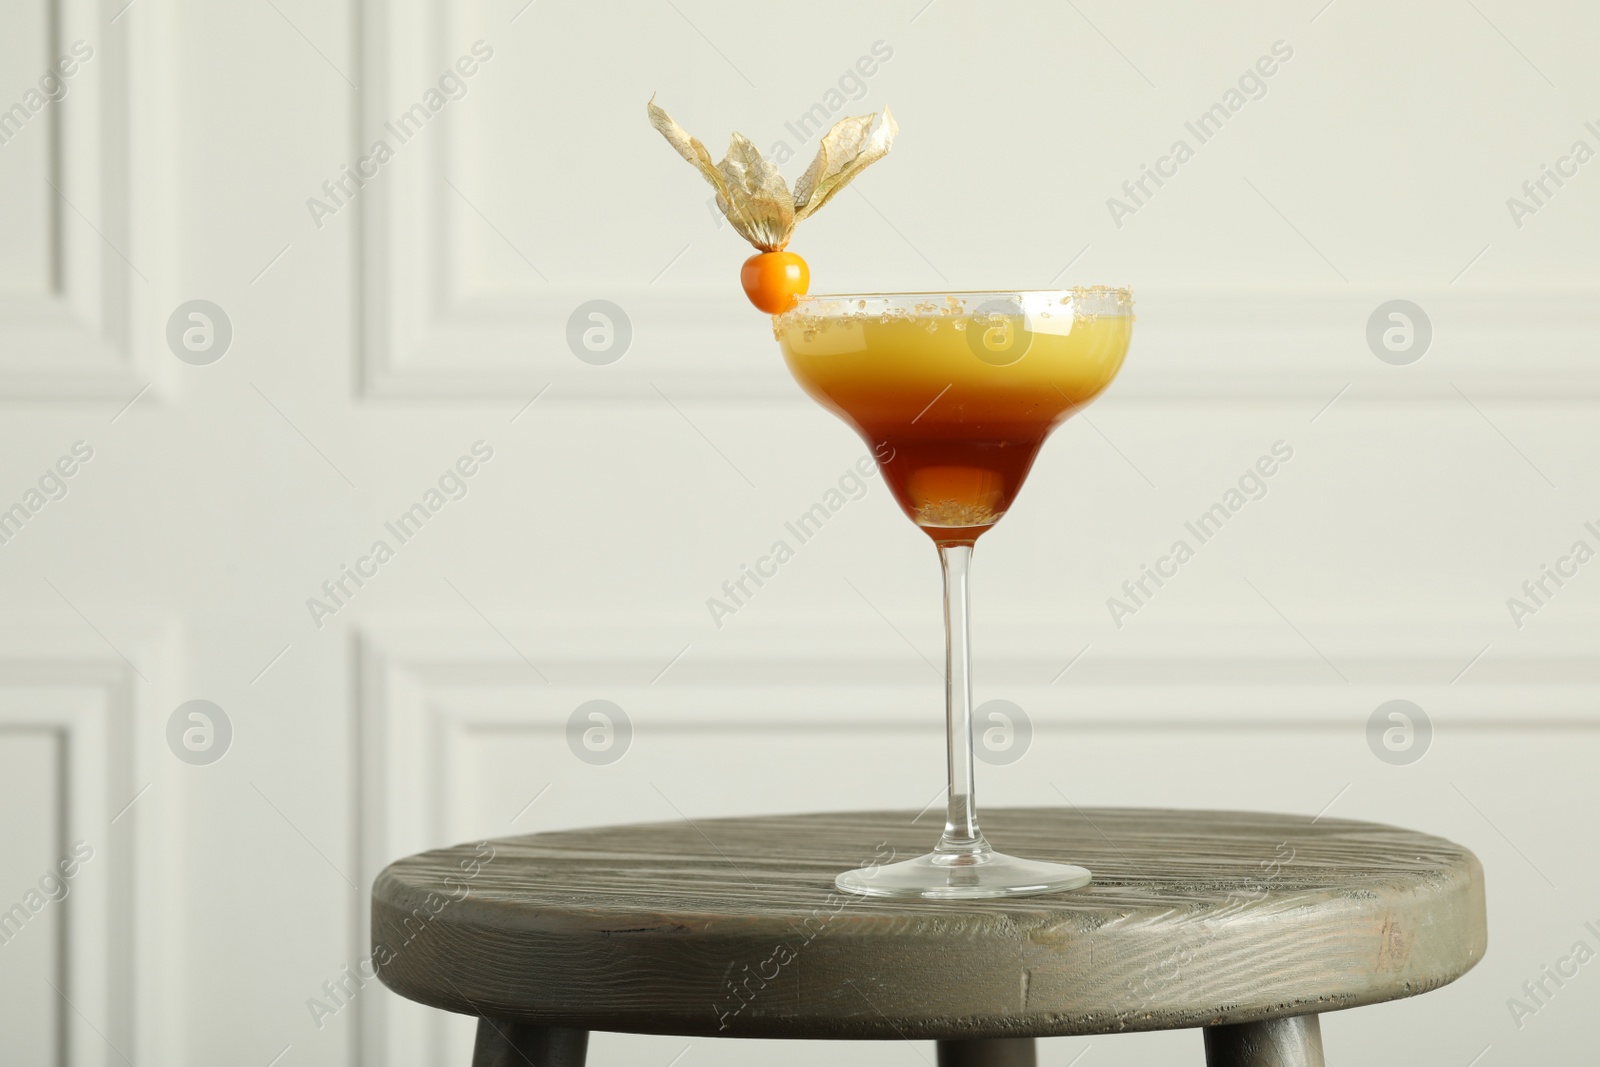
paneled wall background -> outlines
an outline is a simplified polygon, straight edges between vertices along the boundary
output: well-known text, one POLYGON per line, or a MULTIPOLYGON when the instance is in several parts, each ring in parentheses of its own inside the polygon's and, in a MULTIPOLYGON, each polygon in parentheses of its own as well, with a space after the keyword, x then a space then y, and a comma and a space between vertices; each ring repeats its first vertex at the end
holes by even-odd
MULTIPOLYGON (((1324 1019, 1332 1062, 1510 1064, 1591 1059, 1600 963, 1532 1002, 1523 987, 1583 942, 1600 951, 1600 784, 1600 433, 1600 256, 1600 80, 1589 55, 1600 15, 1580 2, 1045 3, 748 5, 702 0, 266 0, 12 0, 0 19, 0 977, 0 1059, 8 1064, 361 1065, 467 1062, 471 1027, 350 979, 366 958, 364 887, 391 858, 458 840, 600 823, 863 806, 925 807, 942 787, 938 565, 875 478, 736 613, 716 621, 706 605, 866 452, 787 379, 767 325, 733 287, 745 248, 708 207, 709 189, 645 124, 650 94, 719 155, 730 129, 792 152, 791 181, 816 147, 799 119, 893 107, 903 131, 892 154, 798 233, 819 292, 1131 283, 1140 317, 1123 378, 1049 443, 1012 515, 983 541, 974 578, 977 698, 1021 705, 1034 733, 1020 760, 979 767, 982 804, 1168 805, 1276 810, 1397 822, 1469 844, 1488 872, 1491 950, 1460 983, 1425 997, 1324 1019), (1124 592, 1277 444, 1293 456, 1151 596, 1124 592), (614 363, 580 361, 566 341, 574 309, 599 298, 624 309, 632 340, 614 363), (620 760, 586 763, 569 747, 569 718, 593 699, 622 707, 633 731, 620 760), (1421 307, 1432 337, 1416 362, 1384 362, 1368 343, 1368 318, 1394 299, 1421 307), (1369 719, 1388 700, 1412 701, 1432 723, 1421 759, 1389 763, 1368 744, 1369 719), (222 310, 227 350, 173 350, 195 299, 222 310), (183 745, 193 700, 212 702, 210 750, 183 745), (432 491, 437 507, 403 539, 389 527, 432 491)), ((803 1047, 597 1035, 596 1063, 808 1063, 803 1047)), ((1047 1041, 1046 1065, 1200 1062, 1198 1034, 1047 1041)), ((931 1046, 840 1047, 843 1064, 920 1064, 931 1046)))

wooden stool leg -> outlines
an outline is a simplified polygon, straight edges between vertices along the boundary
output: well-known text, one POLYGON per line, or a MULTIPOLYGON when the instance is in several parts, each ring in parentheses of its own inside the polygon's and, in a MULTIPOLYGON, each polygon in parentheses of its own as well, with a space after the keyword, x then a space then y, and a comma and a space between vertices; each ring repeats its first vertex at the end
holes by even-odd
POLYGON ((1208 1067, 1325 1067, 1321 1041, 1319 1017, 1315 1014, 1266 1020, 1254 1023, 1204 1027, 1204 1042, 1208 1067))
POLYGON ((480 1018, 472 1067, 527 1067, 530 1063, 536 1067, 584 1067, 589 1033, 585 1030, 551 1027, 529 1026, 480 1018))
POLYGON ((938 1067, 1036 1067, 1037 1063, 1035 1040, 1031 1038, 991 1039, 950 1040, 937 1042, 937 1055, 938 1067))

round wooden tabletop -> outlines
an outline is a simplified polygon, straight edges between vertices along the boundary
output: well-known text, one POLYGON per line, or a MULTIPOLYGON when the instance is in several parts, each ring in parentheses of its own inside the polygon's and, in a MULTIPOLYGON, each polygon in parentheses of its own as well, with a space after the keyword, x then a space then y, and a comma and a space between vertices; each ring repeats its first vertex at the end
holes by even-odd
POLYGON ((592 1030, 742 1037, 959 1039, 1064 1035, 1218 1025, 1331 1010, 1425 993, 1457 978, 1482 958, 1486 940, 1483 875, 1474 854, 1441 838, 1371 823, 1252 813, 1122 809, 997 809, 983 812, 984 830, 997 848, 1020 856, 1084 864, 1095 873, 1089 887, 1036 897, 976 902, 897 902, 837 894, 831 880, 841 870, 925 852, 937 835, 936 817, 886 812, 704 820, 548 833, 458 846, 399 860, 379 874, 371 898, 374 959, 384 983, 408 998, 452 1011, 512 1021, 592 1030))

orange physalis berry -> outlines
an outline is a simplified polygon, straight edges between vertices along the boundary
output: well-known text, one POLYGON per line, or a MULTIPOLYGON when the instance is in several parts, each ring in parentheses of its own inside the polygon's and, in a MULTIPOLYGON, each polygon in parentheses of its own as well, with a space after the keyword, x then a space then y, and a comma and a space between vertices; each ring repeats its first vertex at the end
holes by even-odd
POLYGON ((780 314, 794 307, 799 296, 806 294, 809 286, 809 269, 804 259, 796 253, 785 251, 759 253, 744 261, 741 272, 741 280, 747 296, 757 308, 770 314, 780 314))

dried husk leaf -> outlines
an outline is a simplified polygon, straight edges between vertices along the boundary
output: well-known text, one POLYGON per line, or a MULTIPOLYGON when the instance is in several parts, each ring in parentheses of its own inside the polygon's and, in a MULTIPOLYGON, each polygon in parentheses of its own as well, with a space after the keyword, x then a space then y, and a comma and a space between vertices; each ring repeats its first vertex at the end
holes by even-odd
POLYGON ((713 163, 709 152, 699 140, 691 136, 661 108, 654 104, 653 96, 646 106, 652 126, 659 131, 681 156, 699 169, 708 182, 716 189, 720 201, 726 198, 727 185, 722 174, 713 163))
POLYGON ((886 106, 881 114, 845 118, 835 124, 821 142, 816 158, 796 184, 795 191, 796 221, 802 220, 817 210, 868 166, 888 153, 898 128, 890 110, 886 106))
MULTIPOLYGON (((647 107, 652 126, 660 132, 681 156, 697 168, 716 191, 717 204, 737 232, 759 248, 771 241, 771 226, 753 212, 746 197, 730 185, 722 170, 712 163, 710 153, 698 139, 691 136, 654 102, 653 96, 647 107)), ((780 237, 785 244, 792 227, 792 217, 788 228, 780 237)), ((780 243, 773 248, 762 248, 765 252, 783 247, 780 243)))
POLYGON ((800 180, 793 195, 776 167, 744 135, 733 133, 727 156, 718 164, 713 164, 708 150, 654 103, 653 96, 647 106, 651 123, 684 159, 696 167, 714 188, 718 205, 738 233, 761 251, 779 251, 787 245, 798 221, 813 213, 863 169, 887 153, 898 128, 887 107, 880 115, 841 119, 824 137, 816 159, 800 180))
POLYGON ((763 251, 780 251, 789 241, 796 219, 794 203, 788 187, 776 165, 764 159, 755 145, 736 131, 732 136, 728 154, 718 168, 728 183, 730 201, 739 203, 749 221, 749 230, 740 229, 741 235, 763 251))

